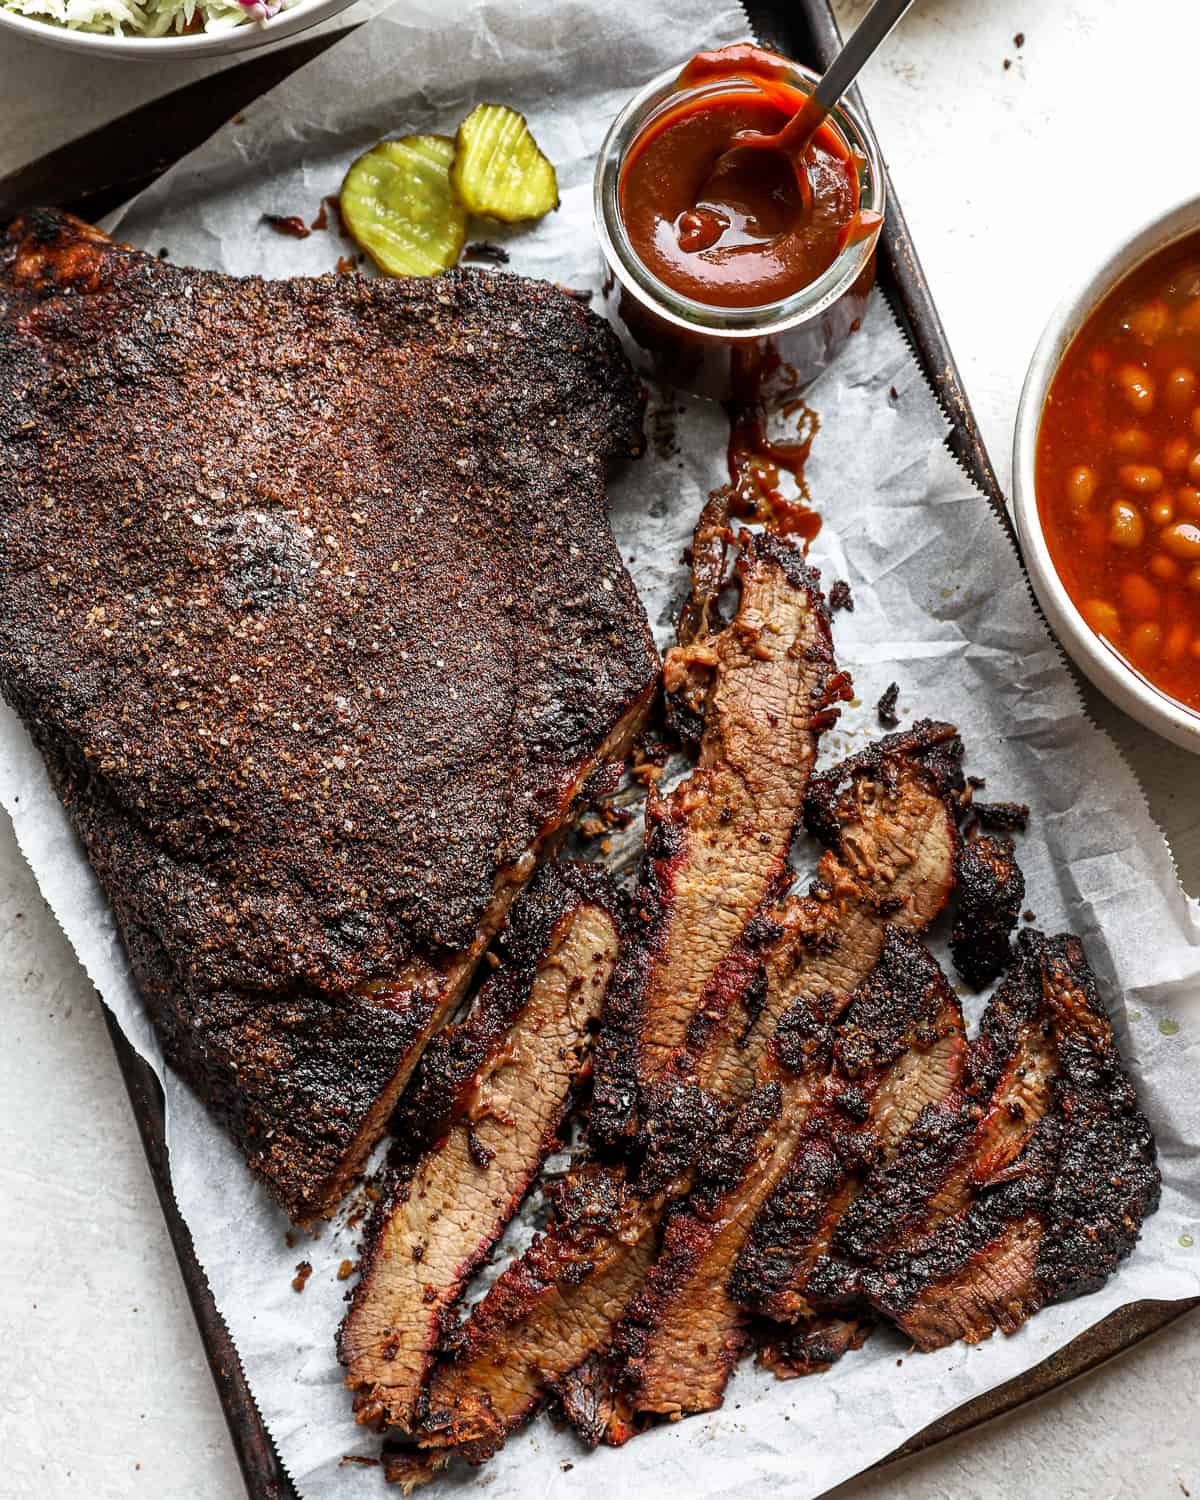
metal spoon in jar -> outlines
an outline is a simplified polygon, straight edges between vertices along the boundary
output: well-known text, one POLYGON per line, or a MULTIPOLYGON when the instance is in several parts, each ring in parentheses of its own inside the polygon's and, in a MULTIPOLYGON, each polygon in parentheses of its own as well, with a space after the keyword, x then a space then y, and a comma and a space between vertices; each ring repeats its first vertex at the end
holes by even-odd
POLYGON ((742 131, 735 135, 729 147, 718 159, 701 198, 701 203, 710 196, 709 188, 735 153, 744 149, 777 151, 784 154, 794 165, 806 209, 812 196, 805 155, 818 129, 852 84, 860 71, 910 7, 914 0, 876 0, 870 10, 828 68, 800 110, 778 132, 742 131))

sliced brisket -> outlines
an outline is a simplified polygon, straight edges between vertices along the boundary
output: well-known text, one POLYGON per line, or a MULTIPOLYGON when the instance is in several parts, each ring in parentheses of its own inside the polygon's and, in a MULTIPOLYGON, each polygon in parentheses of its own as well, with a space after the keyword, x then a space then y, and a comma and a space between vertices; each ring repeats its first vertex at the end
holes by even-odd
POLYGON ((449 1356, 434 1369, 424 1401, 419 1447, 426 1452, 456 1453, 472 1464, 483 1462, 554 1393, 556 1386, 593 1352, 606 1346, 616 1324, 637 1289, 658 1241, 659 1205, 630 1191, 622 1170, 596 1164, 575 1170, 552 1190, 555 1216, 548 1230, 499 1277, 452 1340, 449 1356))
POLYGON ((457 1002, 483 948, 597 760, 618 757, 650 699, 658 665, 643 612, 614 544, 605 511, 605 461, 639 449, 642 394, 608 325, 551 285, 461 270, 435 279, 241 280, 161 263, 57 212, 38 211, 12 225, 0 249, 0 688, 34 735, 112 903, 169 1060, 193 1083, 294 1217, 328 1210, 381 1131, 424 1043, 457 1002))
MULTIPOLYGON (((788 1111, 773 1139, 783 1170, 803 1124, 802 1107, 825 1074, 818 1019, 816 1058, 807 1058, 806 1020, 828 1002, 840 1011, 851 991, 875 966, 888 920, 922 928, 937 915, 951 892, 956 835, 952 812, 962 749, 950 725, 928 725, 889 740, 824 779, 821 826, 835 846, 823 866, 828 884, 813 901, 825 931, 843 921, 852 935, 841 952, 836 933, 788 970, 790 1010, 760 1082, 730 1138, 723 1138, 713 1098, 679 1075, 644 1095, 654 1105, 642 1127, 649 1167, 630 1182, 622 1169, 585 1168, 570 1175, 563 1190, 568 1204, 589 1203, 600 1185, 622 1211, 616 1221, 608 1208, 594 1216, 597 1224, 617 1222, 620 1233, 603 1235, 603 1253, 594 1255, 596 1230, 589 1231, 585 1255, 580 1252, 580 1212, 562 1213, 530 1252, 504 1274, 466 1321, 463 1339, 470 1356, 459 1355, 434 1374, 429 1417, 444 1408, 455 1415, 419 1441, 449 1447, 461 1442, 471 1461, 480 1461, 556 1390, 571 1418, 578 1414, 590 1439, 601 1422, 609 1442, 629 1434, 629 1389, 604 1389, 604 1380, 638 1341, 647 1372, 658 1350, 645 1325, 654 1320, 666 1345, 677 1337, 691 1341, 692 1402, 702 1375, 719 1391, 744 1337, 745 1318, 709 1276, 715 1257, 729 1274, 750 1221, 712 1247, 703 1224, 677 1254, 659 1257, 670 1289, 648 1288, 654 1311, 621 1333, 630 1345, 610 1366, 591 1358, 605 1349, 657 1246, 663 1208, 690 1187, 697 1151, 711 1151, 704 1195, 717 1200, 724 1186, 754 1194, 751 1155, 772 1149, 764 1127, 788 1111), (498 1369, 541 1371, 514 1390, 493 1376, 498 1369), (479 1401, 468 1394, 476 1385, 486 1393, 479 1401), (564 1350, 578 1351, 574 1362, 564 1363, 564 1350), (858 923, 860 904, 870 920, 858 923)), ((752 1064, 748 1087, 730 1088, 729 1098, 744 1097, 755 1078, 752 1064)), ((637 962, 636 946, 619 963, 637 962)), ((762 1060, 765 1047, 747 1054, 762 1060)))
POLYGON ((613 990, 613 1003, 597 1057, 592 1129, 598 1139, 615 1141, 628 1133, 637 1107, 637 1088, 652 1083, 669 1064, 712 976, 766 900, 775 895, 786 877, 787 856, 798 822, 819 735, 833 694, 841 691, 834 669, 827 610, 816 577, 797 553, 773 536, 741 533, 741 599, 733 622, 713 635, 702 635, 669 654, 663 674, 668 693, 697 674, 706 682, 703 732, 697 769, 665 798, 652 794, 647 807, 645 859, 638 903, 641 910, 640 961, 613 990))
POLYGON ((659 1255, 617 1335, 616 1350, 625 1355, 620 1387, 632 1413, 676 1416, 719 1406, 732 1365, 749 1338, 749 1317, 739 1304, 760 1300, 760 1288, 793 1281, 829 1214, 841 1207, 857 1168, 917 1114, 922 1104, 956 1083, 965 1046, 961 1011, 936 964, 918 938, 898 927, 887 926, 878 960, 849 1003, 835 994, 813 1003, 800 1001, 787 1013, 728 1141, 709 1147, 687 1206, 670 1218, 659 1255), (846 1006, 841 1021, 831 1030, 827 1019, 846 1006))
POLYGON ((1157 1206, 1160 1184, 1151 1132, 1116 1052, 1111 1028, 1078 939, 1026 931, 1019 937, 1013 968, 986 1010, 961 1096, 923 1114, 891 1164, 878 1172, 842 1223, 834 1242, 843 1284, 855 1285, 924 1349, 962 1338, 972 1343, 999 1329, 1009 1333, 1045 1304, 1097 1289, 1132 1250, 1144 1219, 1157 1206))
POLYGON ((497 945, 501 965, 484 984, 469 1017, 434 1040, 426 1051, 394 1127, 405 1159, 392 1167, 366 1231, 360 1281, 339 1335, 339 1350, 360 1422, 408 1427, 452 1308, 470 1277, 494 1245, 554 1144, 590 1047, 590 1028, 598 1019, 618 945, 616 894, 598 868, 554 864, 544 867, 516 903, 497 945))

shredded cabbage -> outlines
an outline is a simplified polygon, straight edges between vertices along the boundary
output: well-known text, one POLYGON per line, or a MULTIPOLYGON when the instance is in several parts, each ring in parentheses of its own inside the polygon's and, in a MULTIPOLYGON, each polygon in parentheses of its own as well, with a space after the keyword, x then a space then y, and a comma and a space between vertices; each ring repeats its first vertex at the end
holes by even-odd
POLYGON ((144 37, 160 37, 200 31, 211 33, 226 31, 249 22, 266 19, 289 6, 295 0, 0 0, 0 4, 11 11, 78 31, 144 37))

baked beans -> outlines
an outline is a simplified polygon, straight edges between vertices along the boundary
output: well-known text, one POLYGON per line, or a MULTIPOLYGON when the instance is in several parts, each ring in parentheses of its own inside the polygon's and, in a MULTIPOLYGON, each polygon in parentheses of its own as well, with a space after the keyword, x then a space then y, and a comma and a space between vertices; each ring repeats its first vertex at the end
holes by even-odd
POLYGON ((1159 254, 1123 281, 1093 313, 1067 351, 1051 385, 1041 419, 1036 460, 1037 500, 1045 536, 1056 568, 1084 619, 1141 673, 1178 700, 1200 710, 1200 239, 1199 235, 1159 254))

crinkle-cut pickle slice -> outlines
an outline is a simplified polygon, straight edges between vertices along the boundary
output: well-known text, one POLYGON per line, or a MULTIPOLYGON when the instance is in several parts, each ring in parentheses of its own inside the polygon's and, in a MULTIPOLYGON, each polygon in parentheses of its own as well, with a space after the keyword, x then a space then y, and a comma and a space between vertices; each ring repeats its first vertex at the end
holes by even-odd
POLYGON ((412 135, 379 143, 354 161, 344 179, 340 198, 342 218, 351 235, 385 273, 395 276, 431 276, 456 264, 465 241, 468 215, 451 185, 450 172, 456 149, 453 139, 438 135, 412 135))
POLYGON ((537 145, 523 116, 507 106, 483 103, 474 108, 458 127, 457 152, 451 171, 451 181, 470 213, 509 222, 536 220, 559 205, 556 171, 537 145))

